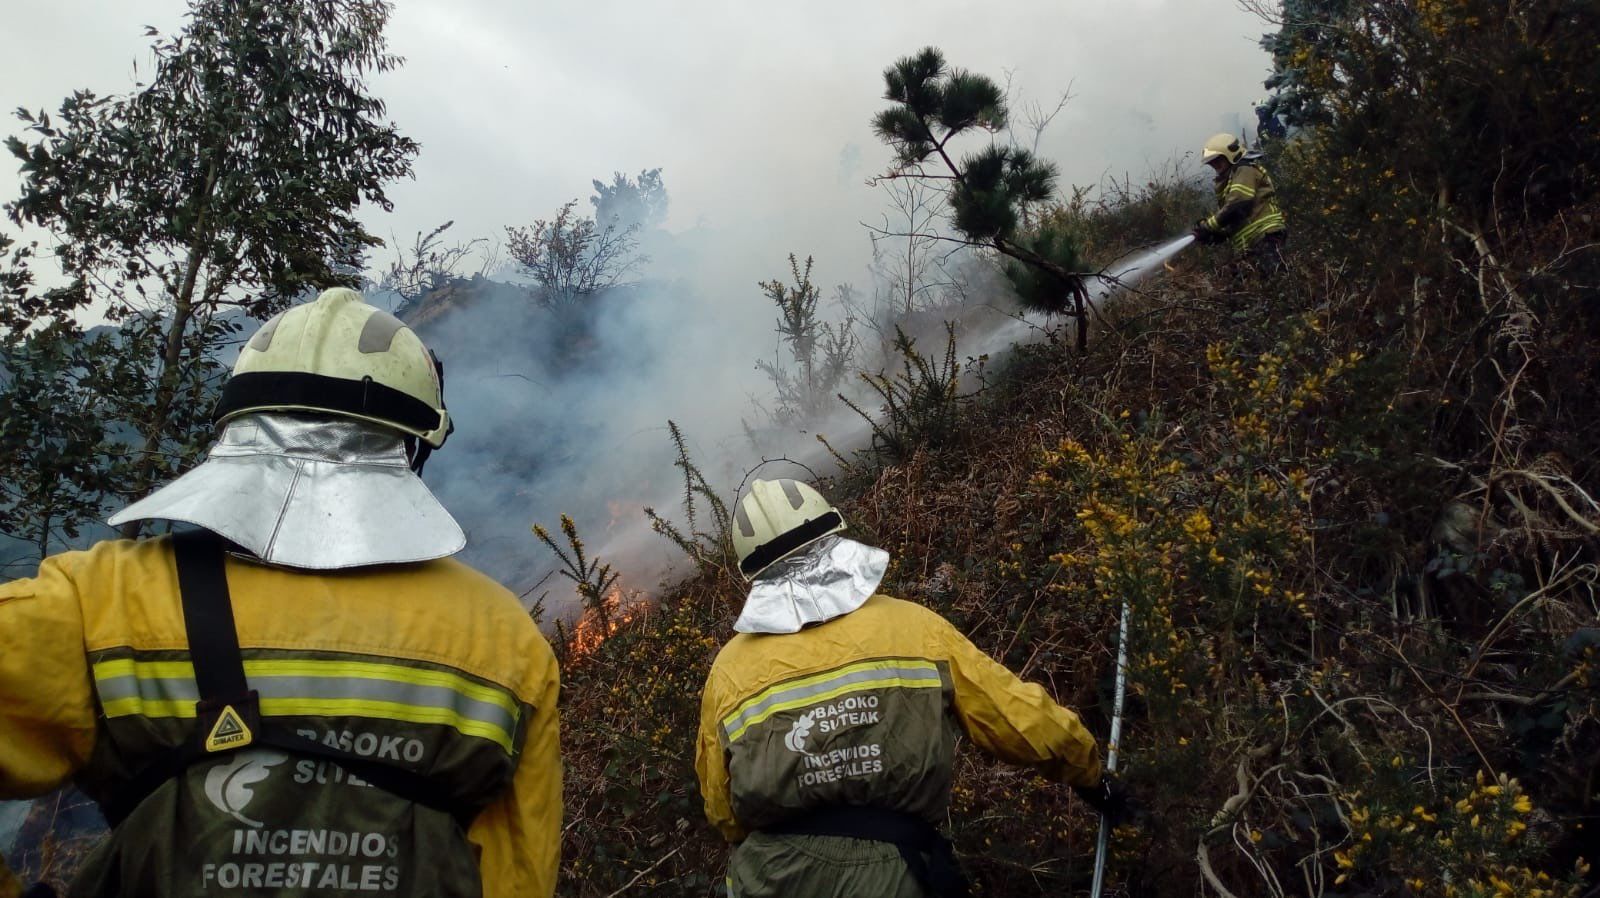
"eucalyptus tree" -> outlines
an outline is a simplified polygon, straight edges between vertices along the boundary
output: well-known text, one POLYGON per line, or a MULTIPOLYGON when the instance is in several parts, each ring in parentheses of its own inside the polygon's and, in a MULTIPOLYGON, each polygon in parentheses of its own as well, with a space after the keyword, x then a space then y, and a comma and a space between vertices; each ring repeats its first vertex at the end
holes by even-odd
POLYGON ((389 208, 384 186, 409 173, 418 146, 387 120, 384 102, 370 93, 365 78, 402 62, 387 51, 383 32, 391 7, 377 0, 192 0, 186 23, 175 36, 148 29, 155 65, 148 81, 123 96, 78 90, 61 102, 57 115, 18 110, 29 134, 5 142, 21 163, 22 195, 5 208, 14 222, 44 228, 55 236, 55 261, 74 287, 42 311, 43 317, 62 321, 87 310, 120 322, 139 315, 160 323, 160 339, 144 363, 151 387, 126 415, 137 435, 137 455, 120 490, 137 494, 171 473, 204 442, 205 422, 189 405, 206 397, 219 377, 214 352, 237 333, 239 313, 264 319, 310 289, 356 283, 366 249, 380 243, 354 217, 363 201, 389 208))
MULTIPOLYGON (((75 542, 86 525, 100 518, 105 491, 125 469, 127 448, 112 431, 110 405, 117 394, 117 378, 128 376, 122 342, 110 333, 86 335, 65 321, 0 340, 0 504, 0 533, 29 545, 31 563, 75 542)), ((10 571, 0 571, 0 578, 10 577, 10 571)))

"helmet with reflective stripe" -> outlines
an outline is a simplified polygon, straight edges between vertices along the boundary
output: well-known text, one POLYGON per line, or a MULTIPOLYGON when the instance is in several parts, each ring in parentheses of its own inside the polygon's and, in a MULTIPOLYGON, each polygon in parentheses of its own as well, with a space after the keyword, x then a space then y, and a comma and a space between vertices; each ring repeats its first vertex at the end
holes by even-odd
POLYGON ((1225 133, 1218 133, 1207 140, 1201 152, 1201 163, 1208 164, 1218 158, 1224 158, 1231 164, 1237 163, 1244 154, 1244 149, 1238 138, 1231 134, 1225 133))
POLYGON ((843 518, 820 493, 805 483, 788 479, 758 480, 751 484, 749 490, 735 507, 733 541, 739 560, 740 573, 748 580, 752 580, 768 567, 822 538, 847 529, 843 518))
POLYGON ((342 287, 324 291, 316 300, 289 309, 265 323, 243 347, 214 416, 219 426, 243 414, 268 411, 312 412, 370 421, 420 439, 430 447, 442 446, 453 427, 443 402, 441 365, 410 328, 394 316, 364 302, 357 292, 342 287))

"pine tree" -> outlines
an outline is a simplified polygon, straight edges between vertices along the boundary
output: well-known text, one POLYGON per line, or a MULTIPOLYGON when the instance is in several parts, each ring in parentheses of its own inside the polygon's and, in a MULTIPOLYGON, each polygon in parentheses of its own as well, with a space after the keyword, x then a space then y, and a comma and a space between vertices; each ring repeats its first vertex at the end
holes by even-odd
POLYGON ((956 160, 950 145, 957 136, 978 131, 995 134, 1005 129, 1009 114, 1004 93, 989 77, 948 66, 940 50, 930 47, 901 59, 884 71, 885 97, 892 105, 874 117, 874 131, 896 151, 896 161, 884 178, 944 182, 951 223, 967 244, 992 250, 1009 261, 1004 267, 1025 307, 1049 313, 1071 312, 1077 320, 1080 349, 1086 340, 1087 299, 1076 244, 1064 231, 1050 230, 1045 223, 1025 223, 1029 206, 1048 200, 1056 190, 1056 166, 1038 158, 1027 148, 996 143, 956 160))

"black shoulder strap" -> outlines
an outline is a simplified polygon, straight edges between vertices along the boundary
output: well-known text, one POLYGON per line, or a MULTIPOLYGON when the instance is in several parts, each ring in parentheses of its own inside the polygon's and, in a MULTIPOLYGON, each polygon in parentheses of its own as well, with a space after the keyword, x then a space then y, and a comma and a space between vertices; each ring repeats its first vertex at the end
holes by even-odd
POLYGON ((225 553, 219 537, 206 531, 179 533, 172 538, 187 640, 201 700, 219 700, 245 697, 249 692, 244 672, 230 594, 225 573, 225 553))
POLYGON ((260 717, 258 693, 248 687, 225 571, 225 549, 221 538, 204 530, 177 534, 172 538, 186 634, 200 699, 196 706, 198 724, 187 742, 176 751, 167 752, 135 774, 101 806, 108 821, 114 828, 164 783, 183 774, 187 768, 214 755, 254 745, 273 747, 298 756, 330 761, 376 787, 407 800, 450 814, 466 829, 480 808, 461 804, 435 781, 403 768, 324 745, 260 717))

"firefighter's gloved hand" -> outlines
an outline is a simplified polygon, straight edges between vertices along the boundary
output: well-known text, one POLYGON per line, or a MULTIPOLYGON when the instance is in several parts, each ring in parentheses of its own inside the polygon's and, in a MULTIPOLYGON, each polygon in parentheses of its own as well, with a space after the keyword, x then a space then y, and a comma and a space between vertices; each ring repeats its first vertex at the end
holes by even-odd
POLYGON ((1110 776, 1104 776, 1098 785, 1087 787, 1073 787, 1077 795, 1099 813, 1107 818, 1113 826, 1135 819, 1141 815, 1141 809, 1120 781, 1110 776))
POLYGON ((1206 219, 1198 220, 1191 231, 1197 243, 1208 244, 1220 242, 1222 235, 1209 226, 1206 219))

